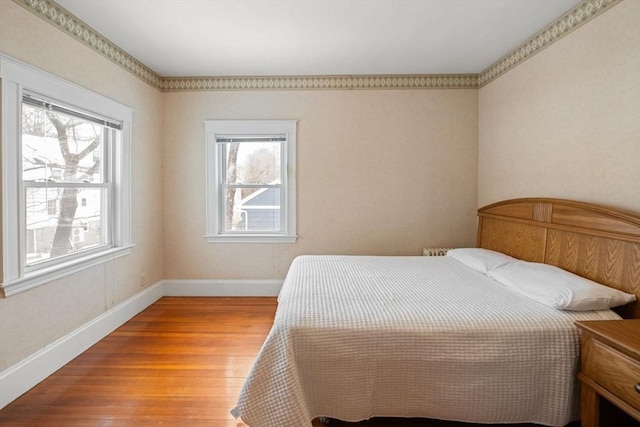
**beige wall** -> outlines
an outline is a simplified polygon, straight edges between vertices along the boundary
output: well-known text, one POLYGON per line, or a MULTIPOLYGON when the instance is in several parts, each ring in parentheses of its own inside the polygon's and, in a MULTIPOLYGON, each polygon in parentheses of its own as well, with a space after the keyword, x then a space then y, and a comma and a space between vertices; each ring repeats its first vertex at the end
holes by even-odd
POLYGON ((474 245, 477 174, 477 90, 367 90, 363 91, 313 91, 189 92, 164 94, 164 197, 165 277, 169 279, 282 279, 295 256, 302 254, 352 254, 419 255, 423 246, 474 245), (298 243, 293 244, 213 244, 205 242, 204 167, 204 123, 205 119, 298 119, 297 152, 297 174, 298 243))
POLYGON ((130 255, 43 286, 0 300, 0 372, 72 331, 140 291, 139 274, 145 274, 147 284, 152 284, 163 278, 162 255, 161 186, 161 133, 162 94, 132 75, 11 1, 1 0, 0 5, 0 52, 107 96, 133 108, 134 116, 132 139, 133 187, 133 240, 136 246, 130 255))
POLYGON ((479 161, 479 207, 503 199, 527 196, 547 196, 580 200, 640 211, 640 0, 625 0, 480 90, 479 161))

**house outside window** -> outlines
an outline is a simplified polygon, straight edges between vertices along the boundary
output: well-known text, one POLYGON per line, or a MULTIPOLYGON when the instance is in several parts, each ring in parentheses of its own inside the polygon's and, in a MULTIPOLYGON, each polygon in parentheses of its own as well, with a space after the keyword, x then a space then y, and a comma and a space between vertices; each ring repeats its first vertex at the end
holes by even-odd
POLYGON ((296 121, 255 121, 233 120, 225 121, 209 120, 205 122, 207 175, 207 227, 206 240, 212 242, 295 242, 295 155, 296 121))
MULTIPOLYGON (((56 199, 46 199, 47 207, 47 214, 50 216, 56 216, 58 213, 58 200, 56 199)), ((28 197, 27 201, 28 200, 27 204, 28 206, 32 206, 36 204, 38 204, 41 202, 36 202, 33 197, 28 197)))
POLYGON ((276 187, 267 187, 252 192, 238 203, 238 210, 241 215, 240 222, 237 228, 249 231, 255 231, 278 230, 280 225, 281 212, 280 205, 280 188, 276 187))
POLYGON ((130 143, 131 109, 102 96, 4 56, 0 56, 0 76, 2 80, 2 124, 3 132, 2 187, 3 259, 1 288, 5 296, 32 288, 88 267, 129 253, 131 248, 130 179, 130 143))

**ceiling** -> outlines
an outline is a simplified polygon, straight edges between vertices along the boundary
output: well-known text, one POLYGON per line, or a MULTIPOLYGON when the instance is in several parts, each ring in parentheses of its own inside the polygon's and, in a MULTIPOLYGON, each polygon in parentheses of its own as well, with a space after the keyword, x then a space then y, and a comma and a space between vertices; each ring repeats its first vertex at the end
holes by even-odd
POLYGON ((56 2, 163 77, 226 76, 383 75, 390 74, 478 74, 576 5, 581 0, 56 0, 56 2))

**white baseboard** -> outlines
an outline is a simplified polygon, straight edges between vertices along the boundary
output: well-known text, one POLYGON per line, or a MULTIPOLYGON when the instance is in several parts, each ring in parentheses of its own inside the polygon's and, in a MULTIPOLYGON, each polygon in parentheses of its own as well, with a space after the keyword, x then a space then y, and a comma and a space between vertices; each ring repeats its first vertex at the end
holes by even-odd
POLYGON ((163 296, 163 286, 159 283, 148 288, 104 313, 77 329, 9 368, 0 373, 0 409, 27 391, 130 319, 163 296))
POLYGON ((36 385, 133 317, 164 296, 206 297, 227 296, 249 297, 254 296, 277 296, 282 284, 282 280, 163 280, 116 306, 46 347, 0 373, 0 410, 36 385))
POLYGON ((258 297, 277 296, 282 285, 282 280, 163 280, 164 290, 164 296, 181 296, 204 297, 225 297, 229 296, 246 297, 258 297))

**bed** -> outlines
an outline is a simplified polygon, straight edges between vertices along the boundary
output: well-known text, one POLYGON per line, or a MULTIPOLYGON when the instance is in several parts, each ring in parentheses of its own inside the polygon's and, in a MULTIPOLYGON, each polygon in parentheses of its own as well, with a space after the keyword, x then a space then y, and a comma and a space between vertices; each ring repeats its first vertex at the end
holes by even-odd
MULTIPOLYGON (((491 277, 450 257, 301 256, 294 260, 280 292, 274 324, 245 383, 233 413, 252 427, 310 427, 314 417, 326 417, 355 422, 377 416, 433 418, 480 423, 534 423, 560 427, 578 418, 579 387, 575 379, 579 357, 579 336, 574 321, 640 317, 636 301, 611 310, 559 310, 512 291, 491 277)), ((629 294, 640 295, 640 216, 589 204, 555 199, 530 198, 510 200, 487 206, 478 210, 478 247, 530 262, 555 266, 629 294)))

